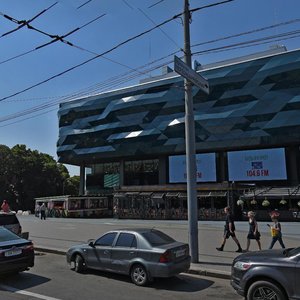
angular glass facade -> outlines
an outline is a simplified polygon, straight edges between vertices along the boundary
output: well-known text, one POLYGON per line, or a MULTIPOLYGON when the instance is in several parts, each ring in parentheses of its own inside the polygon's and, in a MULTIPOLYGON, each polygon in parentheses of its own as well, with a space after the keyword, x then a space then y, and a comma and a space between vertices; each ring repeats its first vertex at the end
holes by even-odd
MULTIPOLYGON (((196 144, 196 152, 210 152, 277 147, 298 146, 300 142, 300 50, 298 50, 206 70, 200 73, 210 82, 210 94, 206 95, 197 88, 193 86, 196 144)), ((185 111, 183 82, 180 76, 119 90, 60 104, 59 113, 59 137, 57 145, 57 152, 60 162, 70 164, 79 165, 83 163, 87 165, 111 161, 144 159, 185 153, 185 134, 184 117, 185 111)))

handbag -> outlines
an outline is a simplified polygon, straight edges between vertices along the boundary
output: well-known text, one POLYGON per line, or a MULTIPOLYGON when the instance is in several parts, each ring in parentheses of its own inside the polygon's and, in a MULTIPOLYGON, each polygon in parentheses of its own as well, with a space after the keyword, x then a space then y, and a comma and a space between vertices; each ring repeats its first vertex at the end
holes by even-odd
POLYGON ((260 238, 261 236, 261 234, 258 230, 255 235, 255 238, 260 238))

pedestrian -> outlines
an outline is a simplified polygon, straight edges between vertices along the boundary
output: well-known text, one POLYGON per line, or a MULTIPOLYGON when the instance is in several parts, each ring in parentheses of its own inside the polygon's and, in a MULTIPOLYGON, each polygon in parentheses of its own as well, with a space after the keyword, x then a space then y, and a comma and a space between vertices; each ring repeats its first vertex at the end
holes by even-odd
POLYGON ((46 220, 46 208, 45 203, 42 203, 41 208, 40 206, 40 211, 41 221, 42 219, 46 220))
POLYGON ((242 249, 240 244, 237 238, 236 239, 235 230, 234 218, 232 214, 231 215, 231 211, 230 207, 226 207, 225 206, 224 211, 226 214, 226 218, 224 228, 224 233, 221 247, 215 248, 219 251, 223 251, 227 239, 231 236, 235 243, 237 244, 238 248, 236 251, 237 252, 242 252, 242 249))
POLYGON ((283 242, 282 237, 281 225, 278 220, 279 215, 278 213, 276 214, 271 214, 271 219, 273 223, 272 225, 268 224, 266 224, 270 227, 271 231, 271 234, 272 238, 271 243, 269 247, 269 249, 272 249, 275 243, 278 241, 283 249, 285 248, 285 246, 283 242))
POLYGON ((39 217, 40 210, 40 206, 37 202, 35 209, 35 216, 38 217, 39 217))
POLYGON ((249 225, 249 231, 247 237, 247 242, 246 251, 249 251, 250 244, 250 240, 253 239, 255 239, 258 245, 259 250, 261 250, 260 236, 261 236, 259 231, 258 228, 258 224, 255 218, 255 214, 253 211, 249 211, 247 215, 249 220, 248 219, 249 225))
POLYGON ((10 208, 8 203, 7 200, 3 200, 3 202, 1 206, 1 210, 4 212, 6 212, 6 213, 10 211, 10 208))

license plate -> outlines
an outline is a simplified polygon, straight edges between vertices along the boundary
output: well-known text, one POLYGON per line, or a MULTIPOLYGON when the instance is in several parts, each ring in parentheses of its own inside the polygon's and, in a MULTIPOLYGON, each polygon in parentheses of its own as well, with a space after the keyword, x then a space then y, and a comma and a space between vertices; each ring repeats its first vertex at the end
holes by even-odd
POLYGON ((183 250, 178 250, 175 252, 175 256, 178 257, 185 255, 185 249, 181 249, 183 250))
POLYGON ((18 255, 22 253, 22 250, 20 249, 13 249, 15 250, 10 250, 5 252, 4 255, 5 257, 9 257, 18 255))

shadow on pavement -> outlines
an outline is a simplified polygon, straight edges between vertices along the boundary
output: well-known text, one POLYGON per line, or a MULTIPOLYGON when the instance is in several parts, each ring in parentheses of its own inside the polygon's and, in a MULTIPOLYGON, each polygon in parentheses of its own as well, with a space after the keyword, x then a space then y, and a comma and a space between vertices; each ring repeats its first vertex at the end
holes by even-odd
MULTIPOLYGON (((215 283, 214 281, 191 276, 183 274, 169 278, 154 278, 153 282, 151 282, 145 287, 139 287, 142 288, 150 288, 159 290, 163 290, 181 292, 197 292, 208 288, 215 283)), ((130 276, 122 275, 113 273, 94 270, 88 270, 80 275, 88 275, 92 274, 96 276, 99 276, 114 280, 126 282, 133 284, 131 281, 130 276)))
POLYGON ((9 276, 10 275, 5 275, 5 277, 0 277, 0 288, 1 290, 1 285, 5 285, 10 286, 17 289, 23 290, 31 288, 45 283, 50 281, 50 279, 45 277, 36 275, 31 273, 23 272, 18 274, 9 276))

